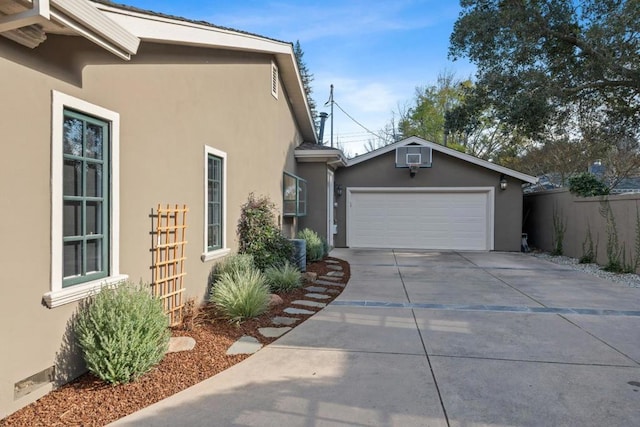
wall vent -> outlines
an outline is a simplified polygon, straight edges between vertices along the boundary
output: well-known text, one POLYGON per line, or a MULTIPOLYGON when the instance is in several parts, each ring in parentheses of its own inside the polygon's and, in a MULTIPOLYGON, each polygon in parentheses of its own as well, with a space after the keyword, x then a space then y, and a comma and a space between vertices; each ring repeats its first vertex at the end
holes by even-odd
POLYGON ((14 386, 14 401, 29 394, 37 389, 54 381, 55 367, 51 366, 18 382, 14 386))
POLYGON ((271 93, 274 97, 274 98, 278 99, 278 79, 279 81, 278 73, 278 69, 275 63, 273 61, 271 64, 271 93))

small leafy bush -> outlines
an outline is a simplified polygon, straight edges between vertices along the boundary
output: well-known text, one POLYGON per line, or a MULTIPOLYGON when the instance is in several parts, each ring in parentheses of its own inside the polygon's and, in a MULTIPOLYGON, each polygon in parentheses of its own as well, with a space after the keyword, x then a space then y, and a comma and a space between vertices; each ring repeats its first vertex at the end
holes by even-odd
POLYGON ((214 303, 222 315, 234 322, 239 322, 245 319, 255 317, 265 312, 268 308, 270 290, 266 283, 265 276, 258 270, 254 268, 246 271, 241 270, 223 273, 215 283, 210 294, 210 301, 214 303))
POLYGON ((253 256, 256 267, 262 271, 271 266, 283 265, 292 258, 294 249, 292 243, 282 235, 276 223, 275 207, 266 196, 257 198, 250 193, 247 203, 243 204, 237 230, 239 241, 239 253, 248 254, 253 256))
POLYGON ((570 192, 582 197, 587 197, 605 195, 609 195, 609 188, 593 174, 586 172, 568 178, 570 192))
POLYGON ((221 275, 225 273, 242 272, 251 270, 256 268, 253 256, 249 254, 234 254, 228 256, 216 264, 211 270, 209 277, 209 284, 212 285, 219 279, 221 275))
POLYGON ((294 266, 287 262, 282 266, 272 267, 268 268, 265 272, 266 281, 272 292, 288 292, 300 287, 302 283, 302 276, 299 270, 294 266))
POLYGON ((304 239, 306 243, 306 252, 307 262, 313 262, 318 261, 323 259, 325 251, 325 246, 322 240, 316 232, 308 228, 306 228, 298 232, 298 239, 304 239))
POLYGON ((162 302, 151 295, 148 288, 142 284, 137 285, 126 283, 116 287, 107 287, 102 289, 100 293, 89 299, 80 309, 76 320, 75 331, 85 361, 89 370, 99 378, 111 384, 127 383, 136 379, 148 371, 162 360, 166 352, 170 335, 168 327, 169 321, 163 310, 162 302))

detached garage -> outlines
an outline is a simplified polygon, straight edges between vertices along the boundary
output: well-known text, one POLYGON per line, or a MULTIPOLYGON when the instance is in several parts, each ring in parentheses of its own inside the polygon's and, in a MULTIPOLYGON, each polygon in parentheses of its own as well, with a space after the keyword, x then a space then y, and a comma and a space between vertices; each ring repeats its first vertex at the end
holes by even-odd
POLYGON ((335 246, 358 248, 404 248, 415 249, 520 251, 522 217, 522 183, 536 183, 536 178, 416 137, 412 137, 350 160, 335 171, 336 209, 335 246))

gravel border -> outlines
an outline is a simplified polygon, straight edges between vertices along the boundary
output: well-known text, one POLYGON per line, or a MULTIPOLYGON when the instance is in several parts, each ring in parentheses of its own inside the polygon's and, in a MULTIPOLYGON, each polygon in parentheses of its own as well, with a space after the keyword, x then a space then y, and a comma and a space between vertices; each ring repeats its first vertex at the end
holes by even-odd
POLYGON ((553 256, 548 253, 538 252, 532 252, 530 255, 558 264, 572 267, 573 269, 582 271, 595 276, 615 282, 633 288, 640 288, 640 275, 631 273, 627 274, 614 273, 603 270, 601 266, 595 263, 581 264, 577 259, 565 256, 553 256))

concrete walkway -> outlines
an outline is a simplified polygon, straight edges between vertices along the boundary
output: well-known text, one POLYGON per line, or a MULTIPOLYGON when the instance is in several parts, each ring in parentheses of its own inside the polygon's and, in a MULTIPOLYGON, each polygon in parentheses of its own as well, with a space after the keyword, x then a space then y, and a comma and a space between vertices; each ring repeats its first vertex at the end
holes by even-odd
POLYGON ((640 426, 640 289, 629 288, 523 254, 474 252, 470 253, 386 250, 340 250, 334 250, 331 255, 351 263, 351 281, 337 300, 286 335, 239 364, 203 382, 117 422, 119 426, 451 426, 640 426))

